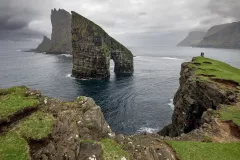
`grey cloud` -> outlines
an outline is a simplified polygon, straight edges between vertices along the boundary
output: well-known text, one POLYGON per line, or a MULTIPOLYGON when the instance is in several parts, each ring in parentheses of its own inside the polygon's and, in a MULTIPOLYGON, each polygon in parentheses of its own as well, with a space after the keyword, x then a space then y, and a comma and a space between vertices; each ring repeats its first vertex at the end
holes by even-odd
POLYGON ((139 12, 138 15, 141 16, 146 16, 148 14, 145 12, 139 12))
POLYGON ((240 1, 238 0, 210 0, 209 4, 208 6, 211 12, 215 14, 218 14, 219 16, 226 17, 234 18, 236 20, 240 20, 240 1))
POLYGON ((1 39, 19 40, 39 37, 41 34, 37 31, 33 31, 29 28, 28 27, 31 22, 35 20, 41 20, 45 19, 53 5, 53 1, 47 0, 1 0, 0 5, 0 33, 1 39))
POLYGON ((115 0, 0 0, 0 33, 1 39, 5 39, 9 38, 14 39, 31 38, 40 37, 48 32, 48 36, 51 32, 50 13, 51 8, 61 8, 65 9, 69 12, 73 10, 79 13, 93 21, 102 27, 110 34, 121 40, 124 44, 133 43, 143 43, 139 41, 144 41, 144 44, 151 43, 171 43, 179 41, 192 30, 206 30, 215 24, 224 23, 234 20, 239 20, 240 14, 240 4, 239 0, 203 0, 199 1, 193 0, 173 0, 169 1, 163 0, 123 0, 119 1, 115 0))

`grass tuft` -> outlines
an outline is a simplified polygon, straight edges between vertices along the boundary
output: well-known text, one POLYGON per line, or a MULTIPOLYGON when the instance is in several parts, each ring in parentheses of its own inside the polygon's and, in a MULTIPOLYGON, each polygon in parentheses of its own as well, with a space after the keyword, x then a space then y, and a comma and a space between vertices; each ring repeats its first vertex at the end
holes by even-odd
POLYGON ((25 96, 27 89, 26 87, 11 87, 13 88, 5 89, 0 89, 0 121, 6 121, 8 120, 10 116, 14 115, 15 113, 20 111, 28 107, 36 107, 39 103, 39 101, 33 96, 25 96))
POLYGON ((105 160, 119 160, 124 157, 127 159, 129 159, 129 156, 127 152, 122 149, 120 145, 113 140, 111 139, 102 139, 100 142, 102 146, 103 150, 103 156, 105 160))
POLYGON ((179 159, 184 160, 235 160, 239 159, 240 155, 239 148, 240 150, 240 143, 210 143, 200 142, 182 141, 168 141, 168 142, 176 152, 177 155, 179 159))
POLYGON ((0 159, 3 160, 26 160, 30 159, 29 151, 29 147, 27 142, 17 134, 15 133, 8 133, 8 134, 0 136, 0 159))
POLYGON ((195 57, 195 60, 188 65, 193 68, 197 68, 196 72, 195 70, 195 75, 204 76, 206 77, 211 76, 209 77, 221 80, 226 80, 235 82, 240 85, 240 69, 234 67, 226 63, 211 59, 202 57, 195 57))
POLYGON ((27 139, 38 140, 40 140, 48 137, 51 133, 54 120, 53 116, 47 113, 46 113, 39 111, 34 113, 21 122, 20 123, 17 130, 22 136, 23 137, 27 139))
POLYGON ((225 107, 219 110, 218 112, 220 116, 220 119, 223 121, 229 121, 229 120, 233 121, 236 125, 240 126, 240 107, 236 106, 229 106, 225 107))

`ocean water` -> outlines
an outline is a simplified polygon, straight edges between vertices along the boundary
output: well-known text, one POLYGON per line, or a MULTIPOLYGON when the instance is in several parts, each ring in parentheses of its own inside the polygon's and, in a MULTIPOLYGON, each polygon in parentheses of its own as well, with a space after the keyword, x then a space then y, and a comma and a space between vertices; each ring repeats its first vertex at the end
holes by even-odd
POLYGON ((205 52, 205 56, 224 61, 236 67, 240 68, 240 50, 217 49, 192 48, 168 46, 129 47, 135 56, 134 63, 135 71, 133 76, 119 78, 115 77, 113 70, 115 64, 111 61, 111 76, 109 80, 77 80, 71 76, 72 61, 72 57, 68 55, 49 55, 37 53, 25 52, 21 51, 33 47, 26 44, 5 43, 0 45, 0 88, 4 88, 19 85, 25 85, 32 89, 40 89, 44 95, 70 101, 75 99, 80 95, 92 97, 101 108, 107 121, 113 130, 118 133, 131 134, 142 132, 155 132, 171 122, 171 117, 174 107, 172 103, 174 94, 177 90, 179 85, 178 81, 181 63, 191 60, 193 56, 198 56, 201 52, 205 52))

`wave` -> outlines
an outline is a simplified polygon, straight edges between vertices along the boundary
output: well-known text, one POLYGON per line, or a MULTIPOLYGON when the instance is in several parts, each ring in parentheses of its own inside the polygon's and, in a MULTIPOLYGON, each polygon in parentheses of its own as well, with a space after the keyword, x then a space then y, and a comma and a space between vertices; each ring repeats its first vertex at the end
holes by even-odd
POLYGON ((159 61, 160 59, 163 60, 174 60, 183 61, 186 59, 183 59, 175 57, 162 57, 148 56, 138 56, 134 58, 138 60, 151 61, 159 61))
POLYGON ((156 133, 160 130, 159 129, 146 127, 141 127, 138 131, 137 129, 137 133, 156 133))
POLYGON ((61 56, 68 57, 68 58, 72 58, 72 55, 70 54, 61 54, 61 56))
POLYGON ((173 99, 170 99, 170 103, 169 101, 168 105, 170 107, 173 111, 175 107, 173 103, 173 99))
POLYGON ((77 79, 71 75, 73 74, 68 74, 65 76, 66 78, 77 79))
POLYGON ((22 50, 16 50, 16 52, 22 52, 22 50))
POLYGON ((184 60, 184 59, 173 57, 161 57, 162 59, 169 60, 184 60))

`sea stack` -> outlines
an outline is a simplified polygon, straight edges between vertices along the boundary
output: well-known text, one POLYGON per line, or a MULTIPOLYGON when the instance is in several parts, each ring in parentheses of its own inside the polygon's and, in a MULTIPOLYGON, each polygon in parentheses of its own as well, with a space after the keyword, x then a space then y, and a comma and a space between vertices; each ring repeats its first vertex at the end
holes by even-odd
POLYGON ((44 36, 43 39, 42 43, 38 45, 38 47, 34 50, 37 52, 45 52, 49 51, 49 49, 51 46, 51 41, 48 37, 44 36))
POLYGON ((51 12, 52 33, 51 38, 51 46, 48 52, 49 53, 55 54, 64 53, 71 54, 72 50, 72 46, 71 41, 72 43, 71 26, 71 15, 70 13, 63 9, 58 9, 60 10, 53 9, 51 12))
POLYGON ((72 11, 72 34, 73 60, 73 64, 72 75, 77 78, 82 79, 102 79, 110 77, 110 69, 109 71, 110 63, 110 59, 114 59, 113 60, 115 64, 114 70, 116 75, 130 75, 134 72, 133 61, 133 55, 128 49, 111 37, 99 26, 93 22, 75 12, 72 11))

